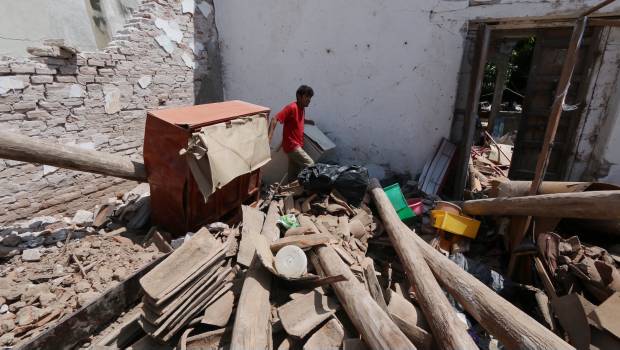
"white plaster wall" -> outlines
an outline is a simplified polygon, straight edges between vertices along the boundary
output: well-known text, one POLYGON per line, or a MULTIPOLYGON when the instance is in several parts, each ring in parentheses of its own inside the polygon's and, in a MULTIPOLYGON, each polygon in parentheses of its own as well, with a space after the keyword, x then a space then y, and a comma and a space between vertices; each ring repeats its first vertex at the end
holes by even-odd
MULTIPOLYGON (((307 113, 338 145, 337 156, 341 159, 387 164, 397 171, 419 172, 426 161, 433 153, 441 138, 449 135, 467 22, 473 19, 560 15, 577 13, 599 1, 522 0, 504 1, 490 5, 470 6, 469 0, 419 0, 415 1, 325 0, 306 1, 296 0, 215 0, 216 21, 221 41, 225 97, 245 100, 271 107, 276 112, 285 104, 294 99, 294 92, 299 84, 306 83, 314 87, 316 95, 307 113)), ((614 4, 605 11, 618 11, 620 4, 614 4)))
POLYGON ((95 40, 87 10, 85 0, 21 0, 17 1, 3 0, 0 3, 0 12, 2 16, 0 23, 0 54, 22 57, 27 55, 26 50, 27 46, 35 46, 46 39, 64 38, 68 42, 85 50, 96 50, 95 40))
POLYGON ((0 55, 4 55, 16 57, 27 57, 27 47, 40 45, 45 39, 63 39, 69 44, 78 48, 83 51, 94 51, 105 46, 114 32, 122 27, 129 16, 128 9, 137 7, 139 0, 99 0, 102 12, 96 15, 100 17, 95 24, 94 11, 91 5, 98 1, 84 0, 0 0, 0 55))

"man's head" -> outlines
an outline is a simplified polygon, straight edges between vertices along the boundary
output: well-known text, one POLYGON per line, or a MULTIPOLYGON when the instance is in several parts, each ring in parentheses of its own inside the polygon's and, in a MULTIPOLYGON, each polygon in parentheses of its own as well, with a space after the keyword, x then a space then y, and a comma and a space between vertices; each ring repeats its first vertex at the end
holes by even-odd
POLYGON ((298 103, 301 107, 307 107, 310 103, 312 96, 313 98, 314 93, 312 88, 306 85, 301 85, 297 90, 296 94, 296 98, 298 103))

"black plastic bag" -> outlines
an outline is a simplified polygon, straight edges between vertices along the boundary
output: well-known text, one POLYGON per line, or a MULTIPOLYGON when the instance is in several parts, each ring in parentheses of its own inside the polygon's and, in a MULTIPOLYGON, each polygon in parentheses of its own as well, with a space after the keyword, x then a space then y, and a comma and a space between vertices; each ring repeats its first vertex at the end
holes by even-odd
POLYGON ((307 190, 319 193, 328 193, 333 189, 337 190, 347 201, 351 205, 358 206, 360 205, 366 192, 369 182, 368 172, 366 168, 361 166, 341 166, 318 163, 314 165, 304 168, 298 176, 298 180, 303 187, 307 190))

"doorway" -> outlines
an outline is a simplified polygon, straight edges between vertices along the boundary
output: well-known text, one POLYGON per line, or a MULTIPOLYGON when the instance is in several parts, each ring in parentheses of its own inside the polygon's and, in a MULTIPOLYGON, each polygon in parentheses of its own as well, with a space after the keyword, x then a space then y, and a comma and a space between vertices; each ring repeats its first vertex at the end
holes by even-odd
MULTIPOLYGON (((571 27, 546 27, 548 28, 492 30, 491 34, 479 102, 478 114, 480 119, 480 127, 510 156, 508 178, 512 180, 532 180, 538 157, 541 150, 546 128, 572 31, 571 27)), ((545 176, 545 180, 566 180, 574 158, 580 118, 585 105, 585 99, 590 78, 590 69, 595 59, 601 31, 599 27, 591 27, 586 30, 578 55, 577 63, 567 96, 545 176)))

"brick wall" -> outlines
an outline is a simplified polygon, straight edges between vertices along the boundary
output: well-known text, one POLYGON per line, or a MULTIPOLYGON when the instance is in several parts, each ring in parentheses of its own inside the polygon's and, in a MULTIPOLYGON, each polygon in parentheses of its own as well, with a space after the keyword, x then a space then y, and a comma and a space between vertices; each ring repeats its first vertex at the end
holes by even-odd
MULTIPOLYGON (((59 43, 29 51, 36 56, 26 59, 0 57, 0 130, 16 132, 40 139, 90 148, 140 159, 146 110, 177 105, 192 105, 196 99, 195 92, 202 86, 208 72, 207 55, 202 42, 212 41, 217 32, 213 30, 194 30, 194 15, 202 25, 214 22, 212 7, 208 2, 171 0, 144 0, 122 30, 117 33, 105 49, 97 52, 75 52, 59 43)), ((135 186, 132 182, 109 177, 8 160, 0 160, 0 224, 31 216, 73 212, 79 208, 91 209, 102 199, 135 186)))

